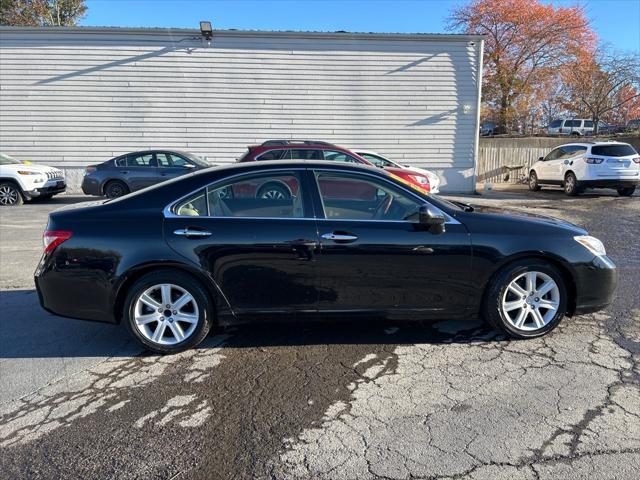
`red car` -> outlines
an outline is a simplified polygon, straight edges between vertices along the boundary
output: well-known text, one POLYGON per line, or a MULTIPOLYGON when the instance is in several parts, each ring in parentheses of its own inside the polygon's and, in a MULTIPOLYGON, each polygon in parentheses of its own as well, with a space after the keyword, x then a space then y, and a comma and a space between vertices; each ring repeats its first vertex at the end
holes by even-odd
MULTIPOLYGON (((270 140, 259 145, 249 146, 247 151, 237 162, 280 160, 326 160, 361 164, 375 166, 364 158, 349 150, 323 141, 305 140, 270 140)), ((238 192, 228 192, 236 196, 252 195, 265 198, 287 198, 297 193, 293 189, 294 185, 269 183, 262 185, 241 185, 248 191, 238 192)), ((423 192, 430 193, 429 179, 409 170, 392 167, 384 167, 385 170, 411 186, 423 192)), ((319 185, 325 195, 340 199, 342 194, 347 193, 353 197, 355 185, 345 183, 338 185, 319 185)), ((376 192, 364 192, 358 192, 359 198, 369 199, 375 196, 376 192)))

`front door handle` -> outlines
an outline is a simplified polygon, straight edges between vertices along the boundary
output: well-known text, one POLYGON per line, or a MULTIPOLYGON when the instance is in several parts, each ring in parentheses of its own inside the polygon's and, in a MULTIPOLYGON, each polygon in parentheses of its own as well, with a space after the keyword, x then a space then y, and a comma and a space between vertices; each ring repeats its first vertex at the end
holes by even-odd
POLYGON ((320 236, 324 239, 334 241, 341 242, 339 241, 345 242, 349 242, 354 241, 358 239, 358 237, 354 235, 345 233, 337 233, 333 232, 331 233, 326 233, 320 236))
POLYGON ((205 238, 211 236, 211 232, 204 230, 199 230, 188 228, 183 229, 178 229, 173 232, 175 235, 182 236, 189 238, 205 238))

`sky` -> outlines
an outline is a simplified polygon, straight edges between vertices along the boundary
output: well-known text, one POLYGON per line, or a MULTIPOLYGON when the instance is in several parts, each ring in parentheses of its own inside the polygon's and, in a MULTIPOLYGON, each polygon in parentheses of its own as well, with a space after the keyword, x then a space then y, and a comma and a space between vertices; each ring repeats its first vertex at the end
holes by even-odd
MULTIPOLYGON (((448 0, 175 0, 87 0, 88 12, 80 25, 89 26, 153 27, 198 28, 199 20, 210 20, 215 29, 379 32, 446 33, 447 16, 453 7, 467 2, 448 0)), ((592 26, 602 41, 611 44, 615 49, 640 52, 640 0, 581 0, 592 26)), ((569 6, 575 4, 575 0, 557 0, 549 2, 556 5, 569 6)))

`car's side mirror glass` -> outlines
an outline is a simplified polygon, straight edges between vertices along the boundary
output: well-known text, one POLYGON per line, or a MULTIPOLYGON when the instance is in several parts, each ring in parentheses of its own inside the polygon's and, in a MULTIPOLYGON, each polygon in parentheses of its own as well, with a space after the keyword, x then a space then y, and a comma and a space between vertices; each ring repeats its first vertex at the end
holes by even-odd
POLYGON ((544 157, 541 156, 541 158, 540 156, 538 160, 540 161, 544 161, 544 157))
POLYGON ((423 204, 419 210, 418 223, 434 234, 441 234, 445 232, 445 222, 446 220, 444 214, 440 211, 428 204, 423 204))

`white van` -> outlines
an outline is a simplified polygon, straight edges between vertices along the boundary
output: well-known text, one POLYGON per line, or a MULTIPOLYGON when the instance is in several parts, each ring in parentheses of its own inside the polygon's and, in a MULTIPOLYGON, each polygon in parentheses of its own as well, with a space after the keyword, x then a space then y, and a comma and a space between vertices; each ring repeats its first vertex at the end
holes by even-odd
POLYGON ((594 131, 594 121, 587 119, 566 119, 560 120, 555 120, 550 123, 547 129, 549 135, 572 135, 577 136, 592 135, 594 131))

